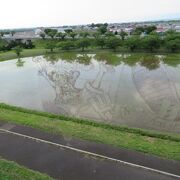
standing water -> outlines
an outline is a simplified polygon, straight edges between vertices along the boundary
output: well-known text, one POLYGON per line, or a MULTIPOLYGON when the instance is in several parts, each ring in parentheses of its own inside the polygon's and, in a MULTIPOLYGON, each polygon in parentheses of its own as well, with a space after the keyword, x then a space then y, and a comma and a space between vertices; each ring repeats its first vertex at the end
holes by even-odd
POLYGON ((22 60, 12 60, 0 63, 0 102, 32 109, 78 117, 92 119, 98 121, 119 125, 124 125, 130 127, 135 127, 170 132, 180 133, 180 55, 165 56, 159 55, 142 55, 105 53, 91 54, 83 54, 65 53, 63 54, 54 54, 20 59, 22 60))

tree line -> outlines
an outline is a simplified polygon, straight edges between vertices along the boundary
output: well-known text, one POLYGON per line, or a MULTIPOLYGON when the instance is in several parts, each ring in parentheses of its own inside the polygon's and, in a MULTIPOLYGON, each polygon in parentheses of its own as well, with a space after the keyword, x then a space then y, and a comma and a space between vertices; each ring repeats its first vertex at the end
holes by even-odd
POLYGON ((115 32, 111 32, 107 30, 106 24, 99 26, 97 31, 92 33, 86 31, 78 33, 74 32, 70 29, 65 30, 65 33, 59 32, 58 34, 57 30, 53 30, 49 29, 45 30, 45 35, 44 33, 43 40, 45 37, 49 37, 53 39, 58 37, 59 42, 55 43, 51 41, 53 43, 47 43, 47 48, 52 50, 56 48, 60 48, 64 50, 68 50, 80 48, 84 51, 84 50, 90 46, 93 47, 97 47, 103 49, 107 48, 116 51, 119 47, 127 49, 133 52, 137 50, 154 52, 161 48, 162 48, 166 51, 176 52, 176 51, 180 50, 180 33, 170 30, 163 34, 160 34, 155 31, 156 27, 155 26, 137 27, 129 36, 125 31, 115 32))
POLYGON ((26 49, 35 47, 38 41, 43 41, 40 43, 44 44, 46 49, 50 49, 50 51, 54 51, 54 49, 70 50, 81 49, 83 52, 87 47, 105 49, 107 48, 115 51, 119 48, 128 50, 132 52, 137 51, 148 51, 153 52, 159 49, 163 49, 166 51, 176 52, 176 51, 180 50, 180 33, 172 30, 168 31, 163 34, 156 33, 156 26, 150 26, 138 27, 129 35, 124 31, 116 32, 112 32, 108 31, 108 26, 105 22, 105 24, 92 24, 91 27, 97 27, 97 31, 93 32, 84 31, 76 32, 71 29, 66 29, 65 32, 59 32, 55 29, 46 28, 44 32, 40 34, 41 40, 34 40, 34 43, 30 40, 23 42, 19 40, 13 41, 8 42, 3 39, 0 39, 0 51, 7 51, 12 49, 16 47, 26 48, 26 49))

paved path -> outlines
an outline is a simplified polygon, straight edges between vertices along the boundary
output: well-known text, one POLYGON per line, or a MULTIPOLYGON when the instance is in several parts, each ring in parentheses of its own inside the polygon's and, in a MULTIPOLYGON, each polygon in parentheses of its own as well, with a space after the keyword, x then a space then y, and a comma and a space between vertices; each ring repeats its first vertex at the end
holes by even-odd
MULTIPOLYGON (((112 180, 121 179, 126 180, 147 179, 145 180, 152 179, 162 180, 171 179, 177 179, 172 177, 160 174, 143 169, 129 166, 111 161, 93 157, 75 151, 62 148, 42 142, 16 135, 0 130, 0 155, 6 159, 15 161, 20 164, 35 170, 46 173, 53 177, 57 179, 79 179, 77 180, 86 179, 101 179, 105 180, 114 179, 112 180)), ((7 124, 0 124, 1 125, 0 129, 6 129, 13 132, 17 132, 22 134, 29 135, 33 134, 33 136, 42 139, 58 143, 63 143, 67 145, 73 146, 84 147, 84 150, 96 149, 99 152, 104 152, 104 156, 110 151, 110 147, 108 147, 103 151, 104 145, 82 141, 71 139, 61 136, 53 136, 34 129, 21 126, 15 126, 7 124)), ((179 162, 173 161, 162 160, 170 163, 179 173, 180 166, 179 162)), ((115 150, 111 146, 112 150, 111 154, 117 153, 121 154, 121 151, 115 148, 115 150)), ((140 157, 140 153, 136 158, 140 157)), ((169 166, 165 165, 166 169, 169 166)), ((124 149, 122 152, 126 153, 124 149)), ((172 174, 171 170, 168 171, 172 174)), ((161 164, 162 167, 165 164, 161 164)), ((130 154, 130 150, 128 153, 130 154)))

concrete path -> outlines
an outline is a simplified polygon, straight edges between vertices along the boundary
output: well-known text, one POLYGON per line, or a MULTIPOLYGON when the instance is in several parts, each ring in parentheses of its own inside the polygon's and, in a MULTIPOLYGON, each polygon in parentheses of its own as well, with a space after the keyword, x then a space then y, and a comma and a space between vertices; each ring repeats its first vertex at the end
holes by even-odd
POLYGON ((11 124, 4 124, 0 123, 0 156, 6 159, 15 161, 20 164, 32 169, 37 170, 41 172, 46 173, 53 177, 57 179, 79 179, 77 180, 86 179, 101 179, 105 180, 114 179, 112 180, 121 179, 125 180, 146 179, 156 179, 160 180, 173 179, 179 179, 177 178, 161 174, 141 168, 131 166, 106 159, 98 158, 94 156, 90 156, 80 152, 61 147, 41 141, 37 141, 34 139, 19 135, 19 134, 31 136, 48 141, 54 142, 55 143, 62 144, 96 153, 110 157, 115 158, 126 160, 133 161, 138 161, 138 158, 142 158, 141 160, 145 163, 150 162, 151 166, 158 164, 161 169, 169 170, 165 172, 173 173, 173 174, 179 175, 180 164, 179 162, 166 160, 154 157, 149 156, 131 151, 127 151, 122 149, 117 148, 113 148, 110 146, 83 141, 78 140, 61 136, 56 136, 45 133, 28 127, 20 126, 15 126, 11 124), (18 134, 14 134, 10 132, 20 133, 18 134), (165 166, 163 169, 161 166, 165 166))

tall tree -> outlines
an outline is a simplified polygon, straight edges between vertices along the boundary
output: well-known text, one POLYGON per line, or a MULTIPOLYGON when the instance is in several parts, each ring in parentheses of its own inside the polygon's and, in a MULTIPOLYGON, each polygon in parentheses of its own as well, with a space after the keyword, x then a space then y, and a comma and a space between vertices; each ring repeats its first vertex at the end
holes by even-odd
POLYGON ((83 39, 79 39, 77 42, 77 46, 83 50, 81 51, 84 51, 86 47, 87 48, 89 45, 90 47, 90 40, 87 38, 81 38, 83 39))
POLYGON ((140 42, 141 43, 139 36, 132 36, 128 38, 127 38, 125 42, 125 44, 132 52, 137 48, 141 46, 140 42))
POLYGON ((45 39, 45 33, 40 33, 40 37, 43 39, 45 39))
POLYGON ((125 37, 129 35, 124 31, 122 29, 121 32, 118 34, 120 35, 122 40, 124 41, 125 37))
POLYGON ((66 36, 66 33, 58 32, 60 33, 57 33, 56 37, 57 37, 62 40, 64 40, 66 36))
POLYGON ((90 35, 89 34, 87 31, 83 31, 82 33, 81 31, 79 35, 84 38, 86 38, 90 35))
POLYGON ((72 33, 74 31, 71 29, 65 29, 64 31, 68 34, 72 33))
POLYGON ((101 34, 105 34, 107 31, 107 26, 105 25, 103 25, 99 27, 98 32, 101 34))
POLYGON ((52 38, 53 39, 56 35, 58 31, 56 30, 58 29, 45 29, 44 31, 46 35, 52 38))
POLYGON ((68 35, 74 40, 77 34, 76 32, 72 32, 68 35))
POLYGON ((115 52, 118 47, 119 45, 120 47, 120 39, 119 39, 116 37, 109 37, 106 41, 106 46, 111 49, 113 49, 115 52))
POLYGON ((175 40, 166 41, 166 45, 165 43, 167 49, 170 50, 172 51, 170 52, 176 52, 174 51, 180 50, 180 39, 173 39, 175 40))
POLYGON ((21 54, 22 50, 23 49, 19 46, 18 46, 14 48, 14 50, 16 54, 18 57, 19 58, 21 54))
POLYGON ((144 48, 149 49, 151 52, 155 50, 155 49, 159 49, 161 44, 161 40, 158 36, 154 35, 149 35, 143 38, 143 44, 144 48))
POLYGON ((95 42, 97 46, 99 46, 103 49, 106 43, 105 40, 106 39, 102 37, 98 37, 100 38, 97 38, 95 42))

